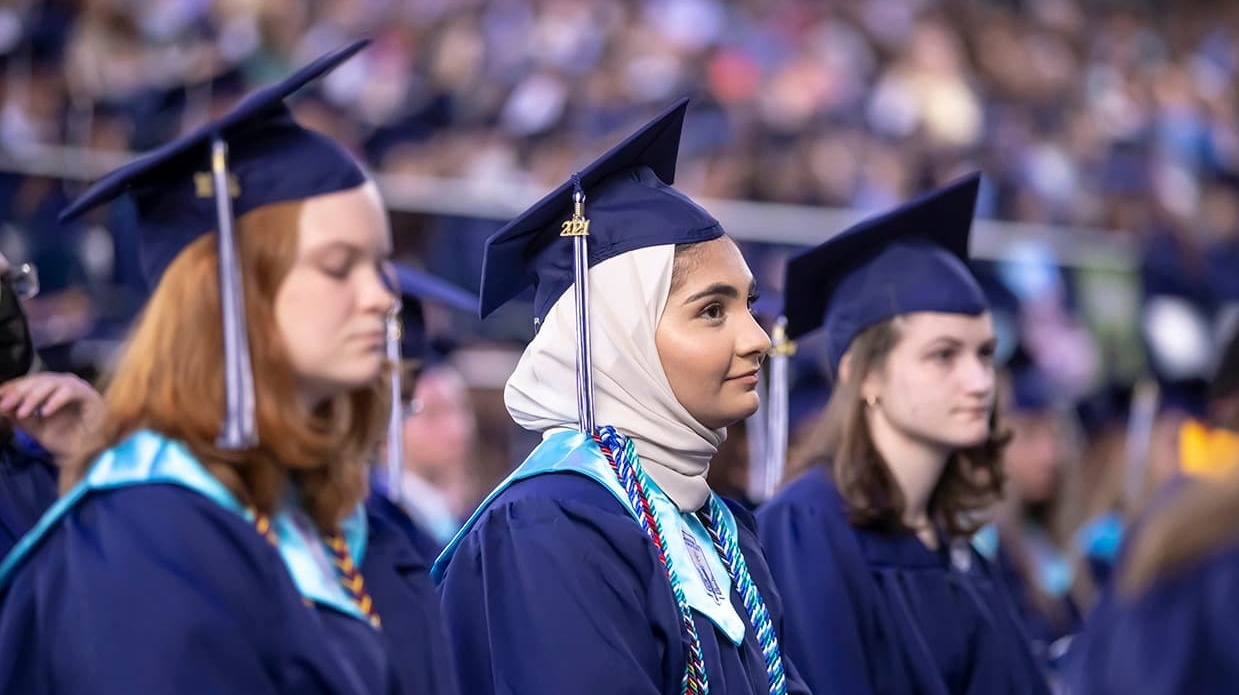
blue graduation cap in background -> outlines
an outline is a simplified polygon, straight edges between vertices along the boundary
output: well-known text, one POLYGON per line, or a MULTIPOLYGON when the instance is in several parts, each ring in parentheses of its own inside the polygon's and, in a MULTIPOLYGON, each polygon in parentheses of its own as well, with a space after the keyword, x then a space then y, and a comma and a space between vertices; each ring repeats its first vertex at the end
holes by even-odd
POLYGON ((863 221, 788 261, 785 310, 788 338, 795 339, 824 325, 827 333, 827 357, 832 374, 837 374, 839 362, 855 337, 865 329, 896 316, 916 312, 936 312, 978 315, 988 310, 987 298, 965 262, 981 174, 974 173, 895 209, 863 221))
POLYGON ((395 269, 397 282, 401 298, 401 331, 400 350, 404 359, 417 358, 427 359, 432 349, 425 331, 423 301, 433 302, 464 313, 477 314, 478 296, 440 278, 404 265, 396 264, 395 269))
POLYGON ((227 413, 217 444, 226 449, 245 449, 257 444, 253 379, 242 300, 243 296, 233 228, 234 217, 282 201, 301 200, 362 185, 367 178, 355 160, 329 137, 303 128, 295 122, 283 100, 361 51, 369 42, 363 39, 324 55, 280 83, 253 91, 222 117, 143 156, 103 177, 60 214, 63 222, 127 193, 135 203, 144 276, 153 287, 171 262, 185 247, 204 234, 218 231, 220 285, 225 340, 227 413))
POLYGON ((1006 366, 1010 379, 1012 408, 1015 412, 1030 413, 1043 413, 1054 409, 1058 403, 1057 395, 1053 383, 1048 376, 1022 348, 1017 350, 1006 366))
POLYGON ((682 98, 583 169, 490 237, 485 246, 479 310, 483 318, 533 285, 536 322, 540 322, 569 287, 574 287, 577 312, 577 373, 579 425, 585 433, 593 430, 593 396, 588 327, 588 283, 583 281, 589 268, 617 255, 651 246, 703 242, 722 236, 723 230, 717 219, 672 186, 683 123, 688 101, 682 98))

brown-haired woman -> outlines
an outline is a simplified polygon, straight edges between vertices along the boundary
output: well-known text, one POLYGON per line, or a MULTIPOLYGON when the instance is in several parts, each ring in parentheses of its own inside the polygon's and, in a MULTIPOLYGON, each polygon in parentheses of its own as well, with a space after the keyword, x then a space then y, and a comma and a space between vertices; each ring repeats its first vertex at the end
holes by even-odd
POLYGON ((786 311, 789 337, 796 338, 824 324, 827 356, 836 383, 811 458, 813 467, 790 484, 759 512, 759 529, 775 578, 788 606, 786 643, 814 691, 870 693, 1045 693, 1049 690, 1031 655, 1009 597, 968 541, 982 510, 998 498, 1002 483, 1000 457, 1005 441, 995 414, 994 332, 986 298, 964 262, 980 176, 974 175, 840 234, 788 263, 786 311))
POLYGON ((105 391, 106 417, 90 453, 64 469, 64 495, 0 567, 4 592, 0 610, 0 691, 76 693, 455 693, 435 601, 416 601, 428 579, 411 575, 411 550, 400 530, 365 514, 368 468, 387 423, 387 332, 396 303, 386 269, 391 237, 376 187, 338 144, 295 123, 281 100, 361 49, 359 42, 323 58, 279 85, 256 92, 219 120, 105 177, 65 212, 70 216, 128 191, 136 204, 147 276, 158 282, 105 391))

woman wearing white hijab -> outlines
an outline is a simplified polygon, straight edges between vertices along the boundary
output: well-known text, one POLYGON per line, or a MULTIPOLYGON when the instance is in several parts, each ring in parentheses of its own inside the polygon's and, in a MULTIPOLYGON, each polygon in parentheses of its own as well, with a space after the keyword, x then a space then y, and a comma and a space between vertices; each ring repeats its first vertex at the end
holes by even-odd
POLYGON ((534 284, 539 330, 506 387, 505 402, 518 425, 544 433, 543 442, 482 506, 436 564, 453 645, 462 651, 462 689, 471 693, 745 694, 807 692, 781 655, 777 636, 783 614, 748 514, 711 493, 704 476, 728 425, 750 415, 758 407, 757 372, 771 343, 750 314, 754 280, 738 249, 709 214, 671 186, 686 101, 680 101, 501 230, 488 242, 481 302, 483 316, 534 284), (559 239, 586 230, 584 239, 559 239))

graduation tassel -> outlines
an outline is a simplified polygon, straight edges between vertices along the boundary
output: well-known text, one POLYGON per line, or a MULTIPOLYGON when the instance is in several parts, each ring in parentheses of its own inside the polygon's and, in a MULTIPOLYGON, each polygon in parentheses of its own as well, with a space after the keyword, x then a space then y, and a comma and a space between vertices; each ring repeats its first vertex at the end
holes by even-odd
POLYGON ((772 330, 772 348, 769 354, 769 372, 770 380, 767 393, 767 421, 764 477, 759 501, 770 500, 781 481, 785 471, 789 431, 789 398, 788 363, 796 348, 795 343, 787 337, 787 316, 779 316, 772 330))
POLYGON ((1150 452, 1154 426, 1163 396, 1158 382, 1152 378, 1145 378, 1138 382, 1134 387, 1126 435, 1126 472, 1122 497, 1127 509, 1139 509, 1147 483, 1146 476, 1150 461, 1150 452))
POLYGON ((400 305, 388 316, 386 331, 386 346, 387 356, 392 368, 389 383, 391 398, 391 405, 386 442, 385 473, 385 482, 387 496, 393 502, 399 505, 402 488, 403 419, 402 396, 401 355, 400 349, 401 329, 399 318, 400 305))
POLYGON ((577 327, 577 394, 579 430, 591 435, 595 427, 591 350, 590 345, 588 290, 588 247, 589 221, 584 214, 585 197, 578 174, 572 176, 574 209, 572 218, 562 224, 561 237, 572 237, 574 246, 574 280, 577 327))
POLYGON ((221 136, 217 134, 213 137, 211 158, 213 190, 219 227, 218 233, 219 279, 224 342, 226 407, 224 423, 215 444, 224 450, 242 450, 255 447, 258 443, 255 415, 255 393, 245 317, 243 284, 233 222, 230 180, 227 164, 228 146, 221 136))

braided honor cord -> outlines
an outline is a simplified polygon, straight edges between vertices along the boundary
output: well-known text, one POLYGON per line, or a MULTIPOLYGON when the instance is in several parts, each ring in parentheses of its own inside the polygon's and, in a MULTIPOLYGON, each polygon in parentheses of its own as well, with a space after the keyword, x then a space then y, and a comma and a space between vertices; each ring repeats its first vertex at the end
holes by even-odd
MULTIPOLYGON (((679 580, 665 545, 662 525, 648 497, 649 480, 641 465, 631 440, 621 435, 611 425, 596 428, 593 436, 637 513, 641 526, 654 545, 658 556, 670 581, 689 643, 689 650, 682 691, 688 695, 707 694, 709 688, 699 636, 679 580)), ((785 695, 787 691, 785 674, 779 644, 768 609, 751 575, 734 533, 723 521, 726 514, 718 497, 711 494, 708 506, 699 515, 708 530, 718 554, 730 575, 734 586, 743 603, 758 640, 766 666, 771 695, 785 695)))
POLYGON ((766 666, 771 695, 785 695, 787 691, 785 675, 779 644, 768 609, 751 575, 732 529, 720 520, 726 517, 723 504, 716 495, 711 494, 708 505, 699 515, 707 528, 717 551, 731 577, 756 633, 766 666))
POLYGON ((693 618, 671 558, 666 549, 662 527, 645 491, 644 473, 640 468, 632 441, 622 436, 612 426, 601 426, 594 430, 593 437, 624 490, 637 514, 640 525, 655 547, 659 559, 670 582, 675 599, 681 615, 681 622, 689 643, 689 648, 681 690, 684 695, 707 695, 709 687, 700 640, 693 618))
MULTIPOLYGON (((366 588, 363 576, 353 562, 348 545, 343 536, 338 531, 323 536, 324 543, 330 551, 340 584, 359 611, 363 613, 374 628, 381 628, 381 619, 366 588)), ((268 516, 251 508, 256 530, 274 547, 278 549, 279 541, 268 516)))

